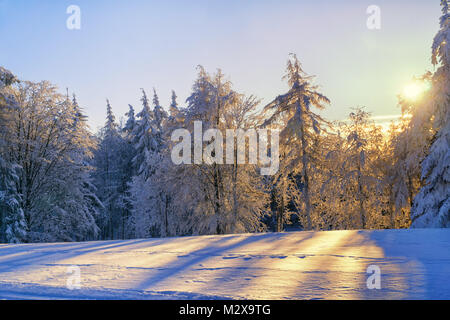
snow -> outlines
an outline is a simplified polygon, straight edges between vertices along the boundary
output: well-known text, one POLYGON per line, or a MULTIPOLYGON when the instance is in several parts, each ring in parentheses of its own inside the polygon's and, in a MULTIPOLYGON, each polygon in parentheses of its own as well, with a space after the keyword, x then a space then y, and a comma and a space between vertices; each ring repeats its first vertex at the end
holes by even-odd
POLYGON ((412 229, 407 230, 302 232, 274 233, 211 236, 73 243, 0 245, 0 299, 251 299, 450 299, 450 229, 412 229), (372 264, 381 269, 381 289, 368 289, 366 283, 369 276, 367 269, 372 264), (81 273, 81 289, 67 289, 68 267, 79 266, 81 273))

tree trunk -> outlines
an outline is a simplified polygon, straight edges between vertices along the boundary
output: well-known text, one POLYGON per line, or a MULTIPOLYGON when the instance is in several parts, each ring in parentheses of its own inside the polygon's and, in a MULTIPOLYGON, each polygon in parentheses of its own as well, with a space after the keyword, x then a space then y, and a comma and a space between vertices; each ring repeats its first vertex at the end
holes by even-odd
POLYGON ((284 222, 284 206, 285 208, 284 201, 284 194, 281 194, 281 198, 280 203, 278 207, 277 218, 277 232, 283 232, 284 222))
POLYGON ((234 156, 233 177, 233 213, 234 223, 233 221, 234 228, 233 232, 236 232, 236 225, 238 217, 238 212, 237 189, 237 175, 238 171, 237 158, 237 143, 235 143, 234 146, 234 156))
POLYGON ((166 237, 171 236, 169 235, 168 218, 168 210, 169 198, 166 194, 165 197, 165 206, 164 215, 165 231, 166 237))
POLYGON ((305 212, 307 219, 307 230, 311 230, 312 228, 311 217, 311 209, 309 189, 309 178, 308 171, 307 166, 308 168, 308 163, 306 147, 306 142, 304 129, 303 122, 301 125, 301 131, 302 153, 302 174, 304 182, 303 191, 305 203, 305 212))
POLYGON ((360 218, 361 228, 364 229, 366 228, 366 219, 364 210, 364 206, 363 191, 361 180, 361 172, 360 167, 359 165, 358 172, 358 189, 359 197, 359 208, 360 218))

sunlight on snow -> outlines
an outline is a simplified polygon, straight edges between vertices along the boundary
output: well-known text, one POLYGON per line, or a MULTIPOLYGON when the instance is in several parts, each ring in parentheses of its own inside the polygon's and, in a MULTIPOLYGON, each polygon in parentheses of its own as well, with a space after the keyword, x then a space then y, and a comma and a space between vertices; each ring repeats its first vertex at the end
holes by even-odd
POLYGON ((33 246, 0 247, 2 266, 8 266, 0 269, 0 284, 19 282, 65 288, 68 266, 77 265, 81 270, 81 284, 83 289, 97 289, 136 290, 140 292, 186 292, 217 296, 250 299, 353 299, 376 298, 403 298, 408 290, 422 282, 420 266, 416 260, 386 257, 383 249, 370 239, 368 232, 352 231, 332 231, 328 232, 307 232, 231 235, 102 242, 90 242, 74 244, 56 244, 33 246), (366 287, 367 267, 372 264, 379 265, 384 272, 390 272, 383 279, 386 292, 369 292, 366 287), (416 277, 412 281, 406 273, 412 270, 416 277))

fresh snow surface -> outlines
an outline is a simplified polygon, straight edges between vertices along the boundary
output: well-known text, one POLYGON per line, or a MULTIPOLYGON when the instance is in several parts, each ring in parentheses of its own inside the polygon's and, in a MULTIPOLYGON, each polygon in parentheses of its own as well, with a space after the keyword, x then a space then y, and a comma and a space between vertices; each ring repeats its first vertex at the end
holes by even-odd
POLYGON ((301 232, 188 237, 157 239, 71 243, 7 245, 0 245, 0 298, 5 299, 247 299, 450 299, 450 229, 416 229, 412 230, 301 232), (379 266, 381 273, 381 289, 367 289, 367 280, 370 275, 366 272, 370 265, 379 266), (81 288, 70 290, 67 286, 71 266, 78 266, 80 271, 81 288))

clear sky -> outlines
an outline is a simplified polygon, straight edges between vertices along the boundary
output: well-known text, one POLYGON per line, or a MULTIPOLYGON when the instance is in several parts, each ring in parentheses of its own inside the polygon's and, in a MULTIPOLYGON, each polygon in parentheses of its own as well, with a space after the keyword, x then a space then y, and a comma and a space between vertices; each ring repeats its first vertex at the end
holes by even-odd
POLYGON ((352 107, 364 105, 379 120, 400 113, 396 105, 396 96, 411 77, 432 69, 430 57, 432 40, 437 30, 440 13, 439 0, 220 0, 168 0, 160 1, 138 0, 0 0, 0 64, 25 80, 49 80, 59 86, 64 93, 66 87, 77 94, 78 100, 90 118, 91 128, 96 129, 105 122, 105 100, 108 96, 118 119, 127 111, 129 102, 140 110, 140 88, 145 88, 149 94, 154 86, 164 106, 169 105, 171 89, 176 90, 180 105, 184 104, 196 76, 196 65, 201 64, 211 72, 220 67, 239 91, 258 96, 265 103, 287 90, 287 85, 281 80, 289 52, 297 53, 307 73, 316 75, 316 82, 333 103, 325 113, 330 119, 344 119, 352 107), (81 30, 66 29, 67 7, 73 4, 81 7, 81 30), (366 25, 368 15, 365 10, 373 3, 381 8, 381 30, 369 30, 366 25))

